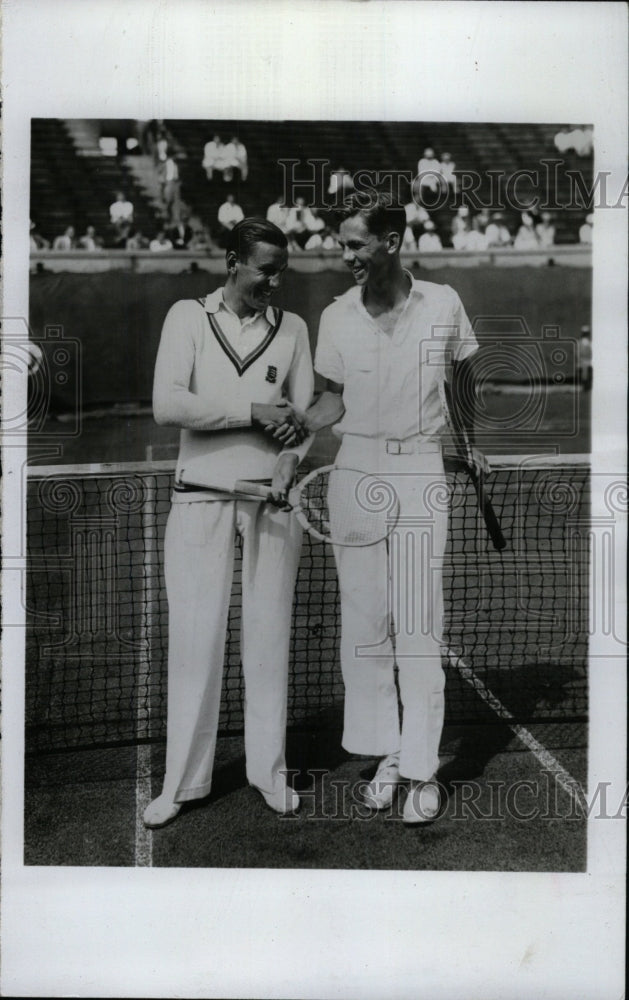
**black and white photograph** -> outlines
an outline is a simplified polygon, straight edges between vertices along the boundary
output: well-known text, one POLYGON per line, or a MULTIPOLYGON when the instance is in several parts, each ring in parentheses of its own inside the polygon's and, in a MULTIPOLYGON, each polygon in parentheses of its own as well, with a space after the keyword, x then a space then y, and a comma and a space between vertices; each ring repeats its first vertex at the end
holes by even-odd
MULTIPOLYGON (((117 81, 111 98, 91 81, 84 101, 51 72, 52 95, 31 90, 22 104, 11 88, 21 81, 12 56, 6 86, 3 395, 3 989, 18 996, 455 996, 462 955, 449 958, 454 938, 479 959, 465 995, 561 998, 586 982, 585 995, 612 997, 621 990, 626 826, 626 160, 619 44, 610 63, 619 93, 603 111, 587 88, 601 54, 583 62, 587 80, 568 59, 538 66, 539 82, 508 80, 500 100, 487 67, 475 101, 455 90, 445 97, 433 84, 450 60, 431 49, 388 72, 406 29, 435 38, 440 24, 466 56, 464 80, 480 71, 464 24, 482 31, 500 80, 527 13, 537 8, 549 35, 539 44, 547 55, 555 27, 583 43, 594 22, 593 4, 191 4, 179 20, 175 6, 141 2, 135 27, 147 92, 117 81), (194 78, 201 43, 190 42, 190 28, 216 29, 212 53, 236 31, 239 11, 260 22, 243 29, 246 46, 205 72, 203 89, 194 78), (285 84, 299 65, 293 43, 309 27, 314 46, 292 97, 285 84), (270 51, 275 23, 291 60, 246 64, 245 52, 270 51), (427 98, 386 97, 387 81, 425 82, 427 98), (24 929, 37 909, 35 940, 46 940, 44 963, 37 966, 24 929), (179 91, 172 57, 195 53, 179 91), (323 72, 317 101, 304 84, 323 72), (599 969, 581 952, 599 944, 599 969), (85 951, 57 943, 75 934, 85 951), (606 935, 599 915, 614 914, 606 935)), ((89 18, 76 16, 96 48, 98 12, 114 39, 120 7, 98 2, 89 18)), ((627 21, 614 3, 600 5, 602 38, 627 21)), ((15 23, 32 24, 34 4, 19 3, 15 23)), ((103 69, 118 64, 114 52, 97 56, 103 69)))
POLYGON ((33 233, 29 325, 42 362, 32 375, 27 512, 26 760, 25 862, 39 864, 581 871, 586 860, 587 712, 591 355, 592 126, 585 124, 32 120, 31 207, 33 233), (236 481, 256 481, 269 496, 250 500, 236 481), (178 176, 173 197, 161 185, 169 162, 178 176), (305 491, 289 502, 292 485, 306 478, 305 491), (282 504, 306 514, 304 526, 282 504), (58 810, 60 789, 71 808, 58 810), (412 839, 407 826, 428 827, 412 839))

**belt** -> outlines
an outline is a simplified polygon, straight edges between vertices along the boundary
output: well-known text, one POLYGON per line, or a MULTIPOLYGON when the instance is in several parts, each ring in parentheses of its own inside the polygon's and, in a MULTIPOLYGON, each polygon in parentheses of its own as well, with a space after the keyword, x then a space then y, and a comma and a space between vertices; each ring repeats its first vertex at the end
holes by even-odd
POLYGON ((421 453, 437 453, 441 451, 441 447, 439 442, 431 440, 427 440, 418 436, 405 439, 390 438, 385 440, 385 449, 387 454, 398 455, 421 453))

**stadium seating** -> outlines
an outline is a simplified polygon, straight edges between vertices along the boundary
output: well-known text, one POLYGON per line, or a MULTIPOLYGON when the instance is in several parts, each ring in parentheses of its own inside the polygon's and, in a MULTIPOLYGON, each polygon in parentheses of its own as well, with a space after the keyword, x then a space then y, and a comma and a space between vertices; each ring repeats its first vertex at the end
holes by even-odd
POLYGON ((109 222, 109 206, 113 202, 116 190, 123 190, 134 204, 136 223, 146 232, 151 232, 156 224, 151 210, 143 195, 136 186, 124 162, 115 157, 103 156, 94 157, 78 156, 73 142, 63 121, 56 119, 32 119, 30 216, 36 221, 40 233, 51 241, 71 224, 75 227, 77 236, 84 232, 87 225, 92 225, 107 242, 109 222))
MULTIPOLYGON (((560 157, 553 143, 557 125, 532 125, 523 130, 521 125, 440 123, 300 122, 185 121, 168 120, 168 128, 186 150, 188 158, 182 169, 184 199, 193 205, 212 224, 223 196, 219 185, 210 186, 201 165, 204 144, 215 131, 226 139, 237 133, 248 149, 250 170, 248 182, 236 186, 237 198, 246 212, 264 212, 282 189, 283 173, 277 162, 280 158, 302 160, 299 176, 307 176, 306 159, 328 159, 331 170, 341 164, 350 170, 414 170, 425 147, 432 146, 438 156, 445 151, 450 153, 459 170, 477 171, 481 177, 480 198, 489 202, 488 169, 502 170, 508 176, 518 170, 540 170, 540 194, 562 205, 569 205, 570 187, 563 168, 558 175, 558 189, 547 190, 545 171, 539 167, 542 160, 560 157)), ((576 243, 579 226, 589 208, 584 206, 556 211, 556 242, 576 243)), ((581 171, 586 186, 592 185, 592 158, 569 153, 563 156, 566 167, 581 171)), ((452 212, 447 208, 439 208, 433 213, 438 229, 447 234, 452 212)), ((517 212, 507 212, 515 229, 519 223, 517 212)))
MULTIPOLYGON (((306 159, 327 159, 326 185, 330 170, 342 165, 347 169, 414 171, 425 147, 431 146, 438 157, 447 150, 460 171, 477 171, 482 179, 478 197, 489 203, 489 170, 503 171, 506 177, 518 170, 540 170, 540 194, 568 206, 571 191, 565 168, 579 170, 588 189, 592 182, 592 157, 579 157, 573 151, 563 155, 564 165, 548 191, 541 160, 560 158, 553 141, 558 125, 527 125, 423 122, 412 123, 204 120, 166 120, 166 125, 179 167, 183 201, 215 231, 217 211, 228 189, 233 191, 246 214, 263 214, 283 188, 283 173, 279 159, 301 160, 295 174, 306 179, 310 171, 306 159), (236 133, 248 148, 250 177, 243 183, 237 180, 228 186, 220 181, 209 184, 201 164, 204 145, 217 131, 226 142, 236 133)), ((109 206, 117 189, 125 189, 135 206, 137 223, 149 235, 161 224, 145 193, 139 189, 124 157, 78 156, 65 123, 56 119, 34 119, 32 129, 31 215, 43 235, 51 239, 72 223, 80 234, 87 224, 93 224, 102 235, 107 235, 109 206)), ((555 211, 556 243, 577 243, 578 229, 589 209, 586 205, 555 211)), ((441 206, 431 213, 447 244, 452 213, 451 206, 441 206)), ((517 211, 506 212, 512 231, 520 224, 517 211)))

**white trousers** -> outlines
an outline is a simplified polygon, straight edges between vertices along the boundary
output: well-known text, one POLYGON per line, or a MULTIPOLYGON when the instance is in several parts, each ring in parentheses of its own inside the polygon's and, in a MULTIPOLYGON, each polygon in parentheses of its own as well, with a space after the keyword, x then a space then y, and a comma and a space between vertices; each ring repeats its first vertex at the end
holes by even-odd
POLYGON ((401 455, 387 454, 384 442, 345 435, 336 460, 336 465, 379 474, 394 487, 400 502, 400 516, 394 531, 386 541, 364 548, 334 547, 341 594, 342 625, 341 662, 346 694, 345 699, 343 747, 352 753, 381 756, 400 751, 400 775, 415 780, 429 780, 437 770, 439 745, 443 726, 445 681, 440 651, 443 610, 442 566, 447 534, 448 508, 447 485, 440 451, 401 455), (393 662, 398 661, 398 677, 403 716, 400 724, 393 662), (390 636, 393 620, 395 647, 390 636))
POLYGON ((294 587, 300 556, 302 531, 293 516, 263 504, 244 501, 206 501, 172 504, 165 535, 165 572, 169 609, 168 695, 166 771, 162 793, 179 802, 205 796, 210 792, 220 706, 225 642, 233 572, 235 531, 240 533, 243 542, 241 648, 245 688, 245 747, 248 782, 271 794, 284 778, 287 699, 289 641, 294 587))

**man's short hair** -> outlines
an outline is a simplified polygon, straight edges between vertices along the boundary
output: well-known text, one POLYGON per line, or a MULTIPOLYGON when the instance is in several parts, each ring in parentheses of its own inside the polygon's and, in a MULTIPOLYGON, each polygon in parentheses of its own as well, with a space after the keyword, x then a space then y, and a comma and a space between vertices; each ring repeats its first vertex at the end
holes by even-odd
POLYGON ((339 223, 347 219, 360 215, 364 220, 370 232, 378 238, 382 238, 391 232, 398 233, 402 242, 406 227, 406 215, 404 207, 393 199, 389 192, 374 192, 370 193, 355 193, 347 198, 339 212, 339 223))
POLYGON ((249 217, 237 223, 227 235, 225 246, 227 254, 233 252, 237 254, 239 260, 246 262, 256 245, 260 243, 267 243, 283 249, 287 248, 288 242, 284 233, 273 223, 261 217, 249 217))

